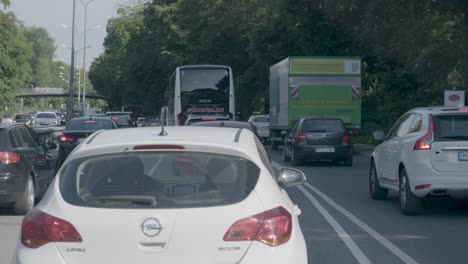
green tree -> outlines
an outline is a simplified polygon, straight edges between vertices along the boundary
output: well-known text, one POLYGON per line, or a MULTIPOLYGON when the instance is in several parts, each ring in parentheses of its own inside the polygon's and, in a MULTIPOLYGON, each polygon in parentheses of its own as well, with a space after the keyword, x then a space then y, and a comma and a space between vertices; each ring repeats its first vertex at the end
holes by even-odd
POLYGON ((31 60, 31 64, 33 75, 31 85, 35 87, 46 87, 51 85, 54 79, 53 72, 53 59, 55 51, 55 45, 54 41, 47 31, 43 28, 35 27, 25 28, 24 31, 27 38, 29 42, 33 49, 33 56, 31 60))

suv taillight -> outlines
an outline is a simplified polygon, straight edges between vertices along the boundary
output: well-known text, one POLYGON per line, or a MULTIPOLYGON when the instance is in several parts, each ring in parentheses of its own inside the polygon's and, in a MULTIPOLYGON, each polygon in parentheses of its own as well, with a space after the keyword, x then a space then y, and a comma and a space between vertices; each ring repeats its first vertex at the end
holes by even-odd
POLYGON ((292 230, 292 218, 290 213, 282 207, 277 207, 272 209, 246 218, 239 220, 232 225, 225 234, 223 240, 226 241, 258 241, 270 246, 277 246, 288 242, 291 236, 292 230))
POLYGON ((48 243, 55 242, 82 242, 81 236, 72 224, 62 219, 55 217, 36 209, 35 209, 24 217, 22 224, 21 237, 21 241, 23 245, 29 248, 38 248, 48 243))
POLYGON ((417 140, 414 147, 414 150, 429 150, 431 149, 431 145, 434 140, 434 128, 432 115, 429 115, 429 130, 427 134, 417 140))
POLYGON ((0 162, 6 164, 19 163, 20 161, 20 156, 18 153, 14 152, 0 152, 0 162))

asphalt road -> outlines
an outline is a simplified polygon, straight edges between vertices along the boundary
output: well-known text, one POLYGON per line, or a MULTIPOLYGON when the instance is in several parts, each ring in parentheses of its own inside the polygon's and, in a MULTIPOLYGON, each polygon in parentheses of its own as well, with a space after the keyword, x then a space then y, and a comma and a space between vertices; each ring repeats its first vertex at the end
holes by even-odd
MULTIPOLYGON (((303 186, 287 189, 292 200, 298 204, 302 211, 300 218, 301 226, 307 241, 309 263, 380 263, 468 263, 467 258, 464 254, 468 243, 468 208, 460 206, 450 199, 430 201, 426 202, 424 213, 419 216, 404 216, 400 212, 396 194, 392 194, 387 201, 374 201, 369 198, 367 181, 368 173, 368 158, 370 151, 358 148, 360 152, 355 155, 354 164, 352 168, 337 164, 326 162, 307 163, 299 168, 306 173, 308 180, 303 186)), ((21 217, 11 216, 11 211, 0 208, 0 264, 9 262, 19 235, 21 217)), ((291 165, 281 162, 281 151, 269 151, 276 168, 291 165)))

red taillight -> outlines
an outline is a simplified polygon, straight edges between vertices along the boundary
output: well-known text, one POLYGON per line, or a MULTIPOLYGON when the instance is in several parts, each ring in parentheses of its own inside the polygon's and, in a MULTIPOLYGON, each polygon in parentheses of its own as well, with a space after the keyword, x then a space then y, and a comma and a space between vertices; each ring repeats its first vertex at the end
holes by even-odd
POLYGON ((434 139, 433 124, 433 119, 431 114, 429 117, 429 129, 428 133, 416 141, 414 148, 414 150, 429 150, 431 149, 431 145, 434 139))
POLYGON ((185 124, 185 119, 183 114, 181 113, 177 115, 178 122, 179 126, 180 124, 181 126, 185 124))
POLYGON ((120 118, 116 117, 113 117, 110 119, 114 120, 118 120, 120 118))
POLYGON ((96 123, 96 121, 94 120, 86 120, 85 123, 96 123))
POLYGON ((467 112, 468 112, 468 108, 458 108, 458 111, 467 112))
POLYGON ((6 164, 19 163, 20 161, 20 156, 18 153, 12 152, 0 152, 0 162, 6 164))
POLYGON ((424 184, 422 185, 416 185, 415 188, 416 190, 421 189, 426 189, 430 187, 432 185, 430 184, 424 184))
POLYGON ((305 142, 307 138, 307 137, 303 135, 298 135, 300 136, 296 136, 295 141, 296 143, 305 142))
POLYGON ((345 134, 344 136, 343 134, 342 141, 344 143, 351 143, 351 136, 347 134, 345 134))
POLYGON ((21 237, 21 241, 23 245, 29 248, 38 248, 48 243, 55 242, 82 242, 81 236, 72 224, 62 219, 50 215, 36 209, 35 209, 24 217, 22 224, 21 237))
POLYGON ((62 135, 60 138, 60 142, 73 142, 74 140, 74 138, 70 136, 66 135, 62 135))
POLYGON ((258 241, 270 246, 277 246, 288 242, 291 236, 292 230, 292 218, 290 213, 282 207, 276 207, 276 208, 242 219, 234 223, 228 230, 224 236, 223 241, 258 241))
POLYGON ((214 121, 218 119, 214 117, 213 117, 206 117, 201 119, 204 121, 214 121))

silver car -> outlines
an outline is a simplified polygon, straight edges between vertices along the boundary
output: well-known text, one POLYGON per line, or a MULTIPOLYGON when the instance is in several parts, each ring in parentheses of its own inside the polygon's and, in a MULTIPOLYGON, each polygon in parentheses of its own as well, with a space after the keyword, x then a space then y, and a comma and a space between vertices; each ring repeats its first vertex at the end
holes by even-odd
POLYGON ((57 114, 54 112, 37 112, 35 116, 33 122, 33 127, 53 126, 59 125, 60 123, 57 114))

